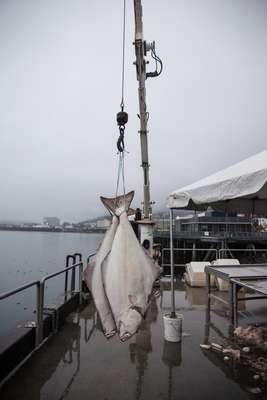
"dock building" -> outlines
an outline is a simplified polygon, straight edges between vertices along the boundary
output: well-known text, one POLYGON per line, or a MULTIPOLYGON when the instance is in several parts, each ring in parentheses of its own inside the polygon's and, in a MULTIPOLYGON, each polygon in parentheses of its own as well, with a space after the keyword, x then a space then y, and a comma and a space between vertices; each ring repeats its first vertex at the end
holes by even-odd
POLYGON ((52 228, 60 226, 60 219, 56 217, 44 217, 43 220, 44 225, 48 225, 50 227, 54 227, 52 228))

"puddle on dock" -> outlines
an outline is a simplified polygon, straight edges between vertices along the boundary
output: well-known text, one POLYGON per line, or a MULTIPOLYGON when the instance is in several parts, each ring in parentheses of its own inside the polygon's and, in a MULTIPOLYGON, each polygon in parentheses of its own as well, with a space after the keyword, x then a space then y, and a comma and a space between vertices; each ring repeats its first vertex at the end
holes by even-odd
MULTIPOLYGON (((184 400, 203 399, 208 400, 214 398, 218 400, 267 399, 267 393, 261 383, 253 380, 253 373, 246 368, 241 368, 234 362, 225 362, 220 354, 201 350, 199 345, 207 340, 216 341, 229 336, 228 311, 227 307, 218 302, 213 302, 212 311, 208 316, 206 308, 206 289, 194 289, 186 287, 180 281, 176 285, 176 310, 184 315, 183 337, 182 342, 177 344, 163 341, 163 314, 169 311, 171 302, 169 287, 169 283, 166 279, 161 285, 159 296, 153 298, 146 317, 138 333, 127 342, 121 343, 117 336, 107 341, 103 336, 94 306, 91 304, 78 313, 71 314, 64 328, 35 354, 2 389, 0 394, 1 400, 39 400, 82 399, 107 400, 133 399, 154 400, 177 399, 184 400)), ((248 323, 266 320, 264 302, 243 302, 240 323, 248 323)))

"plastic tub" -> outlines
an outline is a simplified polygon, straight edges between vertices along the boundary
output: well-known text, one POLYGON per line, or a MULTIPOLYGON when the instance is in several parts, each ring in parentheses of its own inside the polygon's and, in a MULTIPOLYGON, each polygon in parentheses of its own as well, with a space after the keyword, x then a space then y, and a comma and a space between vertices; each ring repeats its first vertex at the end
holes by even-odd
POLYGON ((164 337, 166 341, 173 342, 180 342, 182 338, 182 329, 183 315, 181 314, 176 314, 176 318, 172 318, 171 319, 170 314, 167 314, 163 316, 164 324, 164 337))

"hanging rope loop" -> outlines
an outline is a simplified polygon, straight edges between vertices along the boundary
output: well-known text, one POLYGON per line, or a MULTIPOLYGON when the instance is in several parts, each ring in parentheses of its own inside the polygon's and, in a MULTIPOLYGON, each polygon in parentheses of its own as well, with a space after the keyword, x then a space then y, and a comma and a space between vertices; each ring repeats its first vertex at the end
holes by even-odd
POLYGON ((124 126, 120 126, 119 129, 119 137, 117 141, 117 148, 119 153, 123 153, 125 148, 124 139, 124 132, 125 128, 124 126))
POLYGON ((122 186, 124 198, 125 200, 125 195, 126 191, 125 186, 125 180, 124 163, 124 152, 120 152, 119 155, 118 169, 117 180, 116 189, 115 198, 117 198, 120 184, 121 177, 122 179, 122 186))

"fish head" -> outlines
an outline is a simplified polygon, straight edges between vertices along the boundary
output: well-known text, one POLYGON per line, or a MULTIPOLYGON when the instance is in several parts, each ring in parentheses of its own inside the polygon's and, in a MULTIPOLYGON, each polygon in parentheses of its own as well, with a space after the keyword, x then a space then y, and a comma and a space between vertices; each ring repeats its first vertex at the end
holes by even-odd
POLYGON ((134 196, 134 191, 132 191, 124 195, 118 196, 114 198, 106 198, 102 196, 100 198, 102 202, 104 205, 112 215, 120 216, 124 211, 128 212, 129 208, 134 196))
POLYGON ((143 318, 141 314, 137 310, 133 309, 129 309, 127 312, 122 315, 119 321, 119 327, 118 325, 119 331, 119 336, 121 341, 124 341, 128 339, 134 334, 135 334, 142 321, 143 318))

